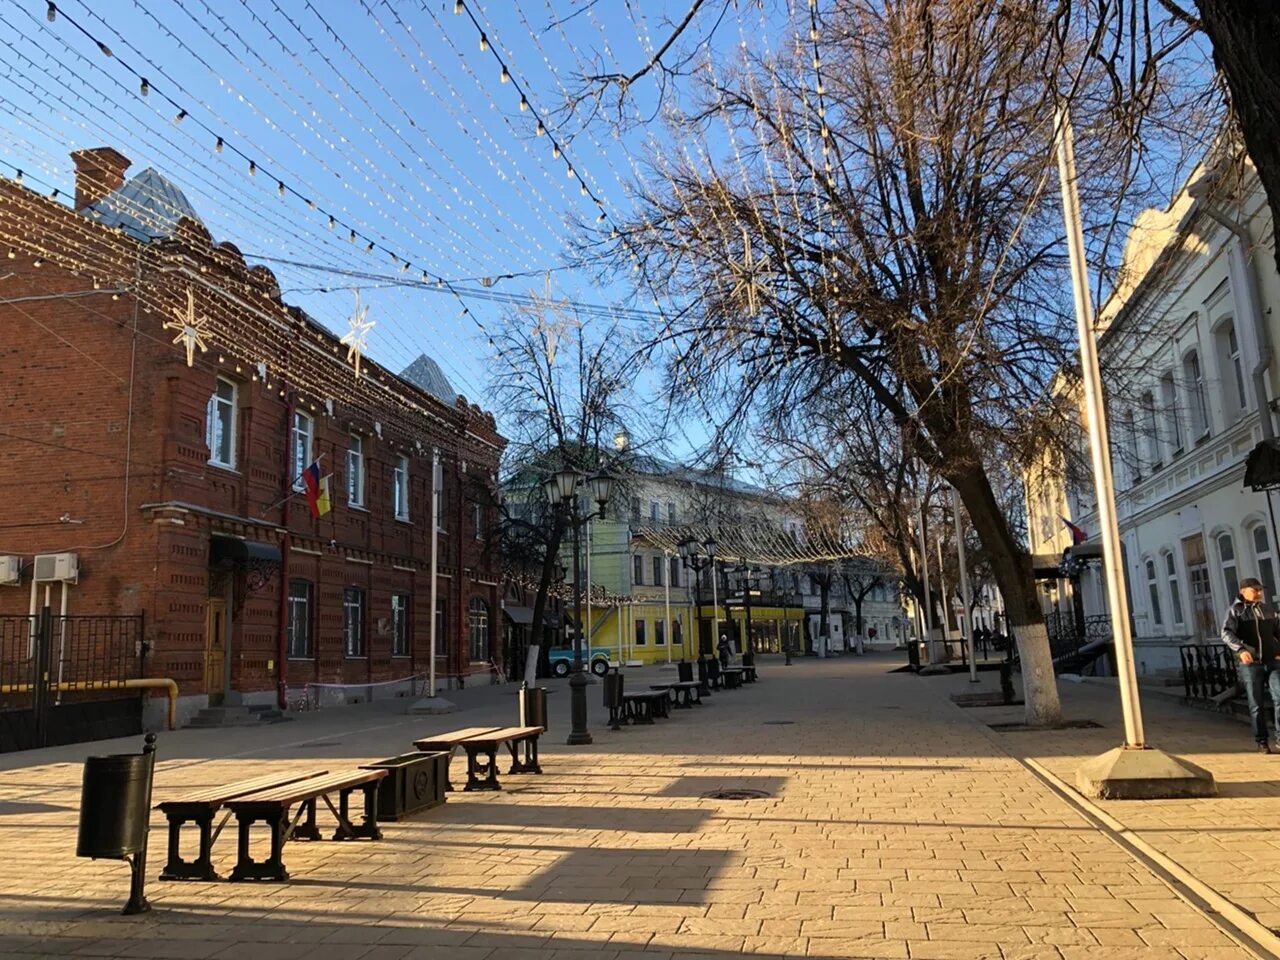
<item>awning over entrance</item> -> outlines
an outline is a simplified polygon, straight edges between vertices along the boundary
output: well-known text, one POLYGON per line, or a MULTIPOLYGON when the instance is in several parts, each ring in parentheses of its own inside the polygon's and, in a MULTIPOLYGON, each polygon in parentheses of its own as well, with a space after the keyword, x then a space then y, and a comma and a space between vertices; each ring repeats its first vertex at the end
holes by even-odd
POLYGON ((1067 551, 1076 561, 1101 560, 1103 552, 1102 543, 1100 537, 1096 537, 1070 547, 1067 551))
POLYGON ((513 623, 519 625, 531 625, 533 618, 533 612, 532 608, 521 606, 506 606, 503 611, 513 623))
POLYGON ((252 562, 263 563, 281 563, 281 550, 277 544, 243 540, 238 538, 214 535, 210 541, 210 565, 222 562, 245 564, 252 562))
POLYGON ((1055 555, 1034 554, 1032 558, 1033 574, 1037 580, 1055 580, 1064 578, 1061 569, 1061 558, 1055 555))

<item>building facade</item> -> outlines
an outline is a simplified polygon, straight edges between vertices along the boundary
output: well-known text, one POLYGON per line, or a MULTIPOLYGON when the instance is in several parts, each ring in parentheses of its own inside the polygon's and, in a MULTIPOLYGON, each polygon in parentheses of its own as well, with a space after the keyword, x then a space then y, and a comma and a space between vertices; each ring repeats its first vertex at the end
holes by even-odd
POLYGON ((339 339, 282 299, 272 271, 248 264, 232 244, 215 242, 176 186, 152 169, 126 180, 127 159, 108 147, 74 153, 78 179, 74 207, 0 180, 0 236, 8 246, 0 273, 0 405, 16 413, 5 421, 0 476, 7 507, 0 554, 18 557, 19 579, 0 588, 0 614, 23 615, 47 601, 64 612, 144 615, 143 673, 177 681, 184 716, 209 703, 285 703, 309 684, 370 684, 428 673, 433 629, 438 674, 460 682, 499 658, 499 543, 488 534, 502 440, 491 415, 452 393, 434 363, 424 356, 400 377, 367 360, 354 370, 339 339), (35 583, 33 557, 71 553, 79 570, 74 580, 35 583), (302 473, 313 462, 328 479, 332 509, 317 518, 308 505, 302 473))
MULTIPOLYGON (((1217 641, 1222 615, 1244 577, 1261 578, 1268 602, 1277 602, 1277 538, 1271 495, 1244 486, 1245 462, 1265 437, 1274 435, 1273 406, 1280 380, 1273 346, 1280 338, 1280 283, 1277 278, 1273 226, 1263 192, 1247 159, 1220 151, 1204 162, 1168 209, 1140 214, 1128 238, 1119 283, 1099 312, 1101 362, 1108 401, 1111 450, 1127 588, 1133 619, 1136 659, 1140 673, 1176 670, 1179 645, 1217 641)), ((1028 478, 1027 490, 1032 550, 1048 558, 1076 555, 1058 579, 1045 578, 1045 608, 1058 615, 1077 606, 1087 618, 1108 614, 1097 543, 1096 499, 1091 480, 1068 484, 1060 465, 1028 478), (1089 538, 1074 546, 1062 518, 1073 520, 1089 538)))

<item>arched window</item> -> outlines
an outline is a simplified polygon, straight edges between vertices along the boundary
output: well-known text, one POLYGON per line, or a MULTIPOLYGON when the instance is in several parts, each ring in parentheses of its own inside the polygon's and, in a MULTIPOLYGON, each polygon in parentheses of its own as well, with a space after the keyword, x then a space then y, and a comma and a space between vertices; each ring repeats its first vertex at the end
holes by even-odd
POLYGON ((1243 415, 1248 404, 1243 361, 1239 342, 1233 320, 1228 319, 1220 324, 1214 334, 1222 392, 1224 412, 1227 422, 1232 424, 1243 415))
POLYGON ((1192 445, 1209 431, 1209 423, 1204 386, 1203 370, 1197 350, 1192 350, 1186 354, 1183 361, 1184 373, 1188 395, 1188 410, 1190 435, 1189 440, 1192 445))
POLYGON ((1271 603, 1276 602, 1277 593, 1275 563, 1266 525, 1259 523, 1252 528, 1251 533, 1258 577, 1263 582, 1266 602, 1271 603))
POLYGON ((1215 537, 1221 563, 1221 568, 1228 601, 1234 598, 1239 591, 1237 563, 1232 535, 1228 532, 1222 532, 1215 537))
POLYGON ((489 625, 489 612, 487 603, 481 597, 472 597, 469 606, 469 657, 472 662, 481 662, 490 660, 489 625))
POLYGON ((1175 557, 1171 551, 1164 551, 1163 557, 1170 598, 1172 621, 1175 625, 1182 626, 1184 622, 1184 616, 1182 606, 1180 586, 1175 557))
POLYGON ((1159 591, 1159 583, 1154 560, 1148 559, 1144 562, 1149 591, 1149 598, 1153 624, 1158 626, 1163 624, 1162 612, 1159 591))
POLYGON ((1161 401, 1168 439, 1174 455, 1180 454, 1185 449, 1185 444, 1181 418, 1179 414, 1177 389, 1173 373, 1171 370, 1162 376, 1160 382, 1161 401))

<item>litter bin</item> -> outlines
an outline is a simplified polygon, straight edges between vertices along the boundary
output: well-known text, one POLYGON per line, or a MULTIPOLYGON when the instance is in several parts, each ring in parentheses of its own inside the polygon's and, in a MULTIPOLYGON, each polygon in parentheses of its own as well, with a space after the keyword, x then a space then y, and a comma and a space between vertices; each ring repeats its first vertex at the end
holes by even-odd
POLYGON ((693 682, 693 664, 683 660, 677 664, 679 682, 693 682))
POLYGON ((545 731, 549 729, 547 705, 547 688, 541 687, 529 687, 522 685, 519 694, 519 718, 521 726, 538 726, 543 727, 545 731))
POLYGON ((154 768, 155 734, 147 734, 141 754, 94 756, 86 758, 83 774, 76 856, 97 859, 123 859, 130 862, 132 873, 131 896, 122 913, 129 914, 145 912, 151 909, 143 893, 143 886, 154 768))
POLYGON ((603 706, 610 711, 610 729, 619 730, 621 722, 621 710, 623 703, 624 677, 620 671, 615 668, 603 677, 603 706))

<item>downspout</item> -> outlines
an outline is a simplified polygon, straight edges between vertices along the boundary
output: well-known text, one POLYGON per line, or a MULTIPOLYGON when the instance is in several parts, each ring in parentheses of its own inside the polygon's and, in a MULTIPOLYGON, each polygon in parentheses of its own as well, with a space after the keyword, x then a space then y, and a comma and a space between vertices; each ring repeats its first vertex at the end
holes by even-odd
POLYGON ((293 481, 291 476, 293 443, 292 428, 295 413, 296 399, 294 392, 290 390, 286 404, 285 432, 286 440, 285 446, 281 514, 282 535, 278 616, 277 645, 277 707, 282 710, 287 710, 287 638, 289 559, 291 543, 289 520, 293 481))

